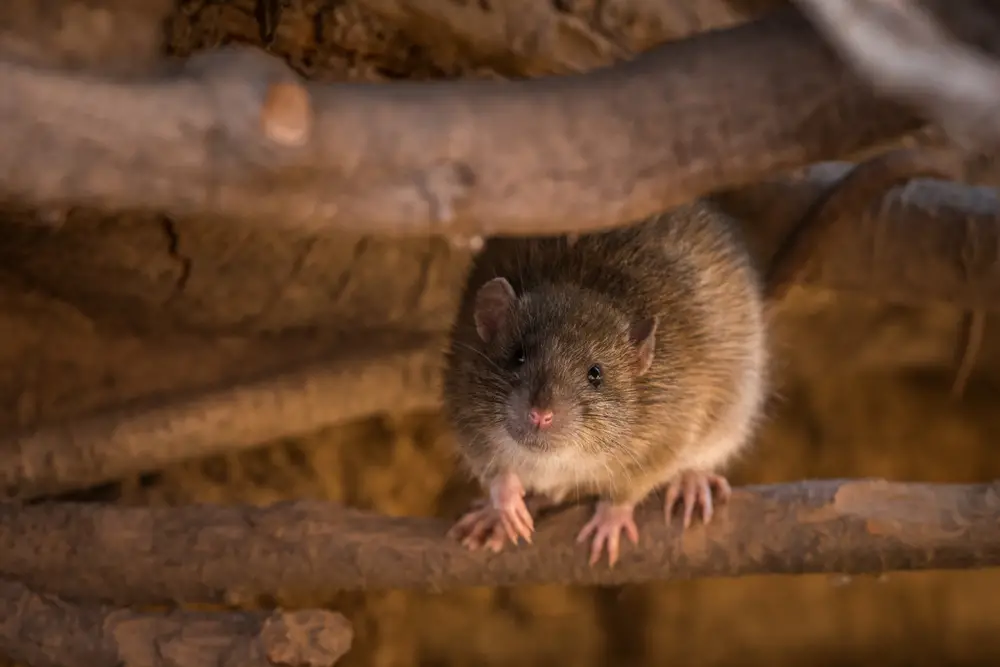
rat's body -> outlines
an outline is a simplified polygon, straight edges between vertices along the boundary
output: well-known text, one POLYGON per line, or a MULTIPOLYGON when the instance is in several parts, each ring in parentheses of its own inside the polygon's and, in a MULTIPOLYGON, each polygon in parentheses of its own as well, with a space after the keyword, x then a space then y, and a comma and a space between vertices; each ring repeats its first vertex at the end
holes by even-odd
POLYGON ((631 509, 657 487, 668 486, 668 513, 679 496, 686 503, 685 524, 699 501, 706 521, 711 517, 711 486, 727 495, 729 486, 717 472, 747 445, 763 405, 766 357, 763 297, 757 275, 732 222, 703 203, 696 203, 636 225, 583 236, 569 244, 565 238, 491 239, 476 258, 453 330, 444 383, 445 404, 466 465, 490 492, 490 502, 466 515, 454 528, 471 547, 486 543, 498 550, 506 536, 530 538, 533 522, 523 500, 524 493, 537 493, 557 502, 569 495, 596 493, 601 499, 593 520, 581 532, 581 540, 593 534, 592 561, 607 543, 612 563, 617 557, 620 530, 637 537, 631 509))

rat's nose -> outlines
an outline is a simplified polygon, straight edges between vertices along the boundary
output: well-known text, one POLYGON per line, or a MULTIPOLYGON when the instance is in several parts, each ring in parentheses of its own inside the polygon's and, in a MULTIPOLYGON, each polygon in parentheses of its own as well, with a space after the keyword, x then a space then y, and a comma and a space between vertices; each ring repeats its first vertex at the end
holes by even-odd
POLYGON ((548 409, 542 410, 535 408, 531 408, 529 412, 529 418, 532 423, 540 429, 545 429, 551 426, 554 416, 553 411, 548 409))

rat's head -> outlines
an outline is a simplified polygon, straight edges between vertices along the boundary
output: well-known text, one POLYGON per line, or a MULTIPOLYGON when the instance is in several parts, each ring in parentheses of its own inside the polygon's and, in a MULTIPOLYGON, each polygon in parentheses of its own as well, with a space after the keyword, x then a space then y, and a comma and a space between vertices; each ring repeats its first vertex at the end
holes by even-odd
POLYGON ((476 293, 474 309, 475 328, 485 348, 482 361, 491 377, 492 397, 498 408, 495 418, 510 438, 526 452, 552 452, 573 446, 593 452, 626 445, 637 404, 637 381, 652 365, 657 318, 631 319, 605 297, 578 288, 547 286, 517 296, 507 280, 499 276, 483 284, 476 293))

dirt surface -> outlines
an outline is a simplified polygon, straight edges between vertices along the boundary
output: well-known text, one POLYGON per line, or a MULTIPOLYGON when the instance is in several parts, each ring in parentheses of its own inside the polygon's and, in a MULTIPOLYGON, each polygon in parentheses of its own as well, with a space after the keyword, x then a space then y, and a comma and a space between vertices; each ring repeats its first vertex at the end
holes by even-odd
MULTIPOLYGON (((79 415, 127 401, 253 375, 337 347, 356 330, 444 330, 450 319, 468 255, 439 239, 382 240, 350 235, 304 236, 228 227, 211 220, 167 220, 72 211, 68 218, 38 226, 38 213, 11 212, 0 248, 0 425, 5 429, 79 415)), ((345 596, 336 600, 279 600, 284 605, 323 604, 349 615, 357 632, 354 648, 340 664, 386 667, 484 665, 837 665, 875 662, 881 665, 967 664, 1000 659, 998 572, 898 575, 847 582, 821 576, 701 581, 600 590, 552 586, 426 594, 400 592, 345 596)), ((1000 374, 1000 345, 989 332, 1000 323, 991 317, 976 371, 961 403, 948 398, 960 312, 948 307, 903 308, 816 290, 793 290, 775 316, 779 385, 755 449, 733 471, 734 484, 830 477, 880 476, 901 481, 978 481, 1000 477, 1000 457, 995 451, 1000 419, 993 408, 1000 374)), ((327 499, 397 515, 455 515, 476 490, 456 473, 451 436, 437 413, 376 418, 235 455, 184 464, 97 490, 89 498, 127 503, 264 503, 291 498, 327 499)), ((287 0, 269 49, 315 80, 379 80, 496 75, 457 53, 430 53, 352 1, 287 0)), ((252 1, 185 0, 169 26, 172 53, 179 56, 232 41, 262 44, 252 1)), ((608 30, 643 31, 649 43, 734 19, 729 5, 705 1, 705 14, 677 12, 671 24, 643 25, 606 3, 562 2, 583 17, 601 10, 608 30)))

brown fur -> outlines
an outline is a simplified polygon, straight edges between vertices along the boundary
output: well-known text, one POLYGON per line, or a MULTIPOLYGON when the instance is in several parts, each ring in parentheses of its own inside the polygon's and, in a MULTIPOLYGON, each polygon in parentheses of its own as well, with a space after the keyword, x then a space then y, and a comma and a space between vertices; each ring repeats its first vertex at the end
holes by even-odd
POLYGON ((453 330, 444 377, 445 406, 466 464, 485 486, 500 471, 516 472, 526 488, 558 500, 570 493, 596 493, 615 502, 637 502, 683 469, 715 471, 747 444, 763 403, 766 359, 762 296, 758 278, 732 222, 700 201, 632 226, 584 236, 571 243, 560 237, 489 240, 474 263, 453 330), (476 295, 481 286, 498 275, 508 280, 518 298, 494 337, 485 343, 475 327, 476 295), (553 428, 538 437, 518 431, 531 398, 551 406, 556 414, 553 428), (630 326, 656 315, 652 364, 642 374, 637 343, 629 338, 630 326), (588 368, 601 363, 603 382, 597 390, 587 381, 588 368), (512 359, 521 345, 525 361, 519 368, 512 359))

